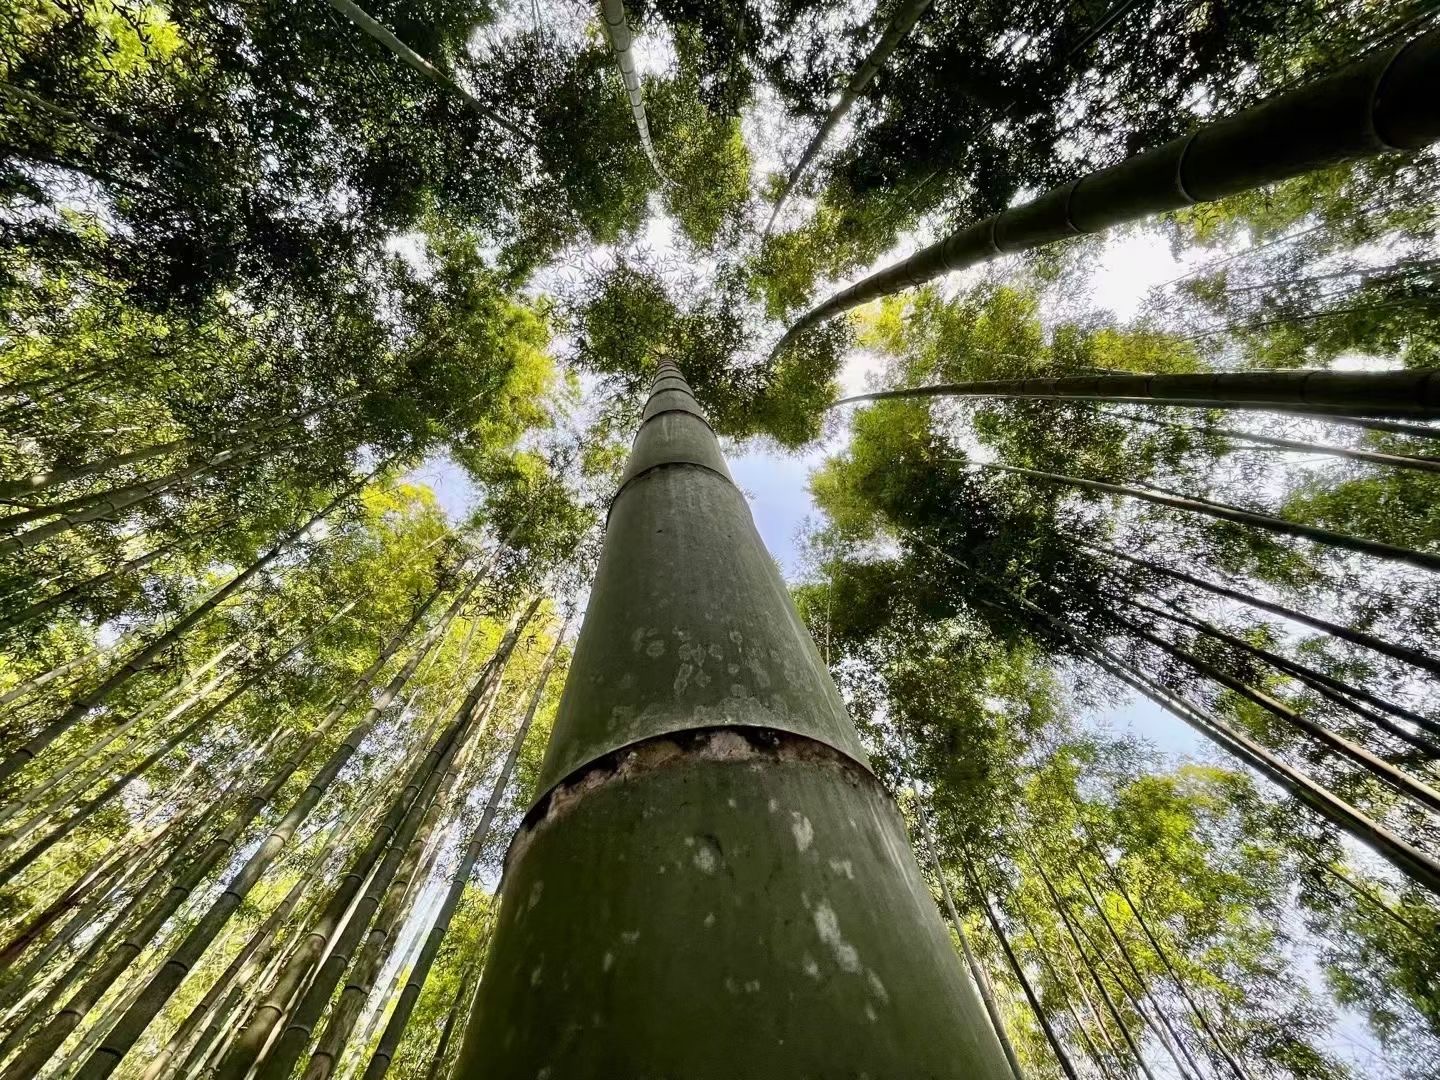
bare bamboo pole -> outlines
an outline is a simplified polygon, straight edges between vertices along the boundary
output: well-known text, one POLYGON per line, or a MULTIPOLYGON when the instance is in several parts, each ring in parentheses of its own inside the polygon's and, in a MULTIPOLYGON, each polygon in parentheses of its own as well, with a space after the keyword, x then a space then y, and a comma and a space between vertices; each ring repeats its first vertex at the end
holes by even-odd
POLYGON ((1012 973, 1018 981, 1036 1019, 1067 1079, 1080 1080, 1079 1074, 1052 1024, 1001 925, 967 855, 962 850, 961 861, 966 877, 978 900, 994 935, 1006 958, 1012 973))
POLYGON ((644 102, 643 91, 632 49, 632 36, 627 19, 623 0, 600 0, 600 9, 605 36, 610 45, 620 71, 643 153, 661 181, 669 182, 661 166, 653 144, 644 102))
POLYGON ((1156 487, 1139 487, 988 462, 969 462, 976 467, 997 470, 1055 483, 1059 483, 1103 493, 1120 495, 1276 533, 1375 557, 1404 563, 1429 571, 1440 572, 1440 555, 1363 538, 1195 497, 1177 495, 1156 487))
MULTIPOLYGON (((1265 411, 1311 415, 1328 422, 1372 425, 1370 418, 1332 414, 1331 410, 1426 419, 1440 418, 1440 380, 1431 369, 1374 372, 1318 370, 1270 372, 1134 373, 963 381, 868 392, 839 399, 832 407, 874 401, 942 397, 1063 401, 1265 411)), ((1440 429, 1402 425, 1402 432, 1440 438, 1440 429)))
POLYGON ((557 654, 569 625, 568 621, 556 635, 540 671, 525 714, 512 737, 510 748, 493 785, 484 810, 459 859, 448 890, 426 933, 424 943, 379 1042, 366 1067, 362 1080, 381 1080, 389 1069, 424 985, 486 844, 503 796, 506 790, 551 676, 557 654))
POLYGON ((931 0, 903 0, 889 18, 876 42, 835 102, 787 176, 763 234, 768 237, 791 191, 874 78, 884 67, 893 53, 930 5, 931 0))
MULTIPOLYGON (((482 578, 477 573, 457 595, 446 612, 354 728, 337 745, 303 791, 148 982, 142 995, 125 1013, 80 1071, 81 1076, 108 1075, 179 987, 263 875, 284 850, 389 705, 393 702, 431 647, 437 643, 482 578)), ((339 714, 332 708, 332 716, 282 766, 280 772, 285 779, 297 771, 339 714)), ((452 579, 446 574, 396 638, 397 646, 418 625, 452 579)))
MULTIPOLYGON (((457 742, 466 733, 476 708, 509 653, 516 636, 533 613, 538 597, 521 621, 510 630, 500 647, 483 670, 451 722, 435 741, 419 766, 415 769, 366 848, 352 862, 317 921, 307 933, 299 949, 282 968, 276 980, 216 1068, 215 1080, 243 1080, 260 1061, 282 1020, 292 1012, 292 1003, 305 986, 316 993, 322 1008, 330 993, 318 994, 319 981, 311 979, 336 936, 358 915, 352 915, 352 904, 371 875, 392 872, 400 857, 414 829, 439 782, 457 742)), ((297 1026, 283 1046, 277 1045, 262 1064, 261 1080, 270 1072, 287 1075, 308 1040, 309 1029, 297 1026)), ((307 1015, 300 1023, 315 1021, 307 1015)), ((312 996, 309 1011, 315 1010, 312 996)))
POLYGON ((1083 546, 1206 591, 1299 623, 1429 672, 1433 675, 1440 675, 1440 661, 1420 650, 1389 642, 1370 634, 1237 590, 1108 546, 1081 540, 1083 546))
POLYGON ((31 761, 57 738, 79 723, 117 689, 180 639, 192 628, 274 562, 315 525, 326 519, 394 461, 394 456, 383 462, 366 476, 350 483, 336 497, 299 527, 286 534, 257 559, 151 641, 132 652, 121 665, 95 687, 77 696, 59 717, 0 762, 0 782, 7 780, 31 761))
POLYGON ((1191 134, 1059 186, 1034 199, 958 231, 830 297, 797 320, 777 343, 776 354, 805 329, 868 301, 1001 256, 1044 246, 1068 237, 1102 231, 1119 224, 1260 187, 1353 158, 1420 149, 1440 138, 1440 113, 1432 90, 1440 78, 1440 31, 1432 31, 1379 51, 1312 83, 1275 96, 1237 114, 1207 123, 1191 134))

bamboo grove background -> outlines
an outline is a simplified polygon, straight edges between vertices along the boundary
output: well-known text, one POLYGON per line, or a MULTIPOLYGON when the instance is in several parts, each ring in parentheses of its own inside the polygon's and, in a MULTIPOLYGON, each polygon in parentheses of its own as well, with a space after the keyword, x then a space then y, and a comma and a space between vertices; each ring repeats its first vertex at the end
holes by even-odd
POLYGON ((678 358, 719 433, 785 453, 827 440, 796 600, 906 818, 942 911, 1026 1077, 1433 1076, 1440 1033, 1440 711, 1436 280, 1437 181, 1434 151, 1367 155, 1146 222, 1190 261, 1126 321, 1085 302, 1107 241, 1089 235, 876 299, 843 320, 816 305, 877 268, 1049 190, 1432 32, 1434 4, 1319 3, 825 4, 416 4, 0 1, 0 560, 0 1076, 446 1076, 483 966, 506 843, 530 801, 609 498, 657 356, 678 358), (1171 711, 1215 749, 1180 759, 1087 718, 1131 692, 1171 711), (1355 371, 1329 405, 1278 372, 1355 371), (420 478, 439 461, 474 497, 457 515, 420 478), (859 353, 881 395, 841 402, 837 376, 859 353), (656 210, 675 234, 670 252, 643 239, 656 210))

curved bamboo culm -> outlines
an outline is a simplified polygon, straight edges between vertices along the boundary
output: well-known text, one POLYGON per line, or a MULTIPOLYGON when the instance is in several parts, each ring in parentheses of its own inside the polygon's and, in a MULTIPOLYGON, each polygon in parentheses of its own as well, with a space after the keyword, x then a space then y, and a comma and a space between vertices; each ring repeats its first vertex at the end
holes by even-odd
POLYGON ((1285 618, 1423 670, 1440 677, 1440 659, 1417 649, 1387 641, 1365 632, 1225 586, 1108 546, 1081 540, 1083 546, 1214 594, 1285 618))
POLYGON ((433 63, 405 44, 391 31, 350 0, 328 0, 332 6, 366 34, 382 45, 399 59, 443 89, 457 95, 475 112, 518 138, 528 139, 528 135, 480 101, 450 78, 433 63))
POLYGON ((969 462, 973 467, 991 469, 1108 494, 1121 495, 1273 532, 1380 558, 1406 563, 1428 571, 1440 572, 1440 555, 1363 538, 1199 498, 1183 496, 1153 486, 1139 487, 994 463, 969 462))
POLYGON ((775 355, 805 329, 867 302, 1004 255, 1021 252, 1157 214, 1207 202, 1314 171, 1348 159, 1421 149, 1440 138, 1440 99, 1433 90, 1440 81, 1440 30, 1432 30, 1234 115, 1203 125, 1194 133, 1057 187, 1032 200, 962 229, 828 298, 790 326, 775 347, 775 355))
POLYGON ((1247 409, 1326 416, 1332 408, 1360 414, 1440 419, 1440 369, 1421 369, 1378 372, 1313 370, 1264 372, 1226 372, 1183 374, 1128 374, 970 381, 877 391, 836 400, 835 406, 871 401, 932 397, 1063 400, 1230 409, 1247 409))
POLYGON ((669 179, 661 167, 653 144, 643 97, 643 90, 633 54, 633 37, 627 21, 623 0, 601 0, 600 9, 604 31, 620 71, 643 152, 657 175, 662 181, 668 183, 669 179))
POLYGON ((931 4, 931 0, 903 0, 883 29, 880 37, 827 114, 820 127, 805 148, 799 160, 787 176, 763 234, 769 236, 792 189, 878 72, 882 70, 891 55, 931 4))

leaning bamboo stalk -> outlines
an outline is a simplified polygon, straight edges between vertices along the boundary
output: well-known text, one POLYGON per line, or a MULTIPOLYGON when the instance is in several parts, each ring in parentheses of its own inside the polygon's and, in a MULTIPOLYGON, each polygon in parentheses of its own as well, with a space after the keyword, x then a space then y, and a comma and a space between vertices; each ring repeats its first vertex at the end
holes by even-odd
POLYGON ((333 851, 342 849, 366 815, 367 807, 361 802, 343 825, 337 824, 329 829, 306 870, 231 960, 160 1051, 150 1058, 140 1080, 157 1080, 164 1075, 170 1062, 177 1054, 189 1050, 193 1042, 218 1011, 222 1001, 237 984, 243 985, 268 958, 285 923, 326 869, 333 851))
POLYGON ((424 985, 486 844, 501 802, 553 671, 556 655, 565 635, 564 627, 555 638, 540 671, 525 713, 513 736, 507 755, 495 780, 481 817, 471 835, 454 871, 449 888, 427 931, 424 945, 415 962, 379 1042, 365 1070, 362 1080, 381 1080, 389 1069, 424 985))
MULTIPOLYGON (((179 874, 169 890, 116 947, 85 984, 32 1039, 3 1075, 3 1080, 18 1080, 32 1078, 137 955, 150 943, 198 885, 234 851, 240 836, 305 760, 293 753, 257 793, 251 797, 196 861, 179 874)), ((349 692, 331 709, 321 727, 301 745, 305 756, 327 732, 326 725, 338 720, 384 662, 380 659, 354 684, 349 692)), ((213 802, 199 824, 217 814, 224 801, 213 802)), ((97 941, 96 953, 109 943, 110 933, 103 933, 97 941)), ((112 927, 119 927, 131 912, 131 908, 112 921, 112 927)), ((397 643, 408 636, 408 629, 396 638, 397 643)))
POLYGON ((1256 645, 1211 623, 1174 611, 1167 611, 1137 602, 1132 602, 1136 610, 1200 632, 1257 657, 1336 704, 1341 706, 1423 752, 1440 756, 1440 745, 1412 732, 1391 720, 1357 704, 1363 701, 1393 716, 1404 719, 1425 730, 1440 734, 1440 722, 1299 662, 1256 645))
MULTIPOLYGON (((987 1013, 1001 1043, 1014 1080, 1023 1080, 1023 1072, 1004 1024, 990 981, 971 948, 938 856, 933 831, 922 800, 917 793, 915 804, 926 854, 940 887, 947 914, 958 939, 966 965, 975 983, 987 1013)), ((367 1075, 363 1080, 378 1080, 367 1075)))
POLYGON ((1310 627, 1412 666, 1440 676, 1440 661, 1417 649, 1395 644, 1367 633, 1270 601, 1104 545, 1081 540, 1083 546, 1214 594, 1310 627))
POLYGON ((1181 496, 1153 487, 1139 487, 994 463, 972 462, 975 466, 1103 493, 1119 495, 1268 531, 1379 558, 1401 562, 1429 571, 1440 572, 1440 555, 1343 533, 1196 497, 1181 496))
POLYGON ((1377 852, 1400 871, 1434 893, 1440 894, 1440 862, 1313 781, 1245 734, 1224 724, 1178 693, 1160 687, 1102 648, 1076 645, 1102 667, 1246 763, 1341 830, 1377 852))
POLYGON ((393 945, 409 914, 412 895, 428 875, 433 857, 438 854, 439 829, 442 813, 448 808, 458 782, 467 772, 476 747, 475 733, 493 709, 499 692, 498 682, 478 707, 471 735, 452 760, 415 833, 399 859, 387 885, 373 880, 366 894, 380 894, 380 904, 357 952, 354 947, 362 937, 354 921, 332 947, 331 955, 336 957, 339 974, 344 975, 348 956, 354 956, 340 993, 329 1009, 328 1019, 302 1075, 302 1080, 328 1080, 337 1067, 389 955, 387 950, 393 945))
POLYGON ((965 875, 980 904, 988 923, 1006 958, 1012 973, 1019 983, 1037 1021, 1066 1077, 1070 1080, 1080 1080, 1079 1075, 1039 999, 992 907, 990 901, 967 856, 962 851, 961 860, 965 875))
POLYGON ((1047 872, 1027 840, 1023 841, 1031 863, 1036 869, 1051 903, 1063 926, 1084 968, 1097 989, 1108 1013, 1119 1030, 1130 1055, 1148 1080, 1156 1080, 1141 1050, 1130 1031, 1104 981, 1095 969, 1084 949, 1065 905, 1051 881, 1047 872))
MULTIPOLYGON (((150 979, 140 997, 123 1015, 86 1065, 83 1075, 108 1075, 176 991, 267 870, 280 855, 412 675, 432 646, 441 640, 445 630, 481 579, 476 574, 454 599, 445 614, 364 715, 360 722, 343 738, 292 805, 150 979)), ((332 709, 325 722, 283 764, 278 775, 282 783, 297 771, 314 748, 319 745, 329 727, 348 707, 349 702, 332 709)), ((417 626, 449 582, 445 577, 394 640, 395 649, 417 626)))
POLYGON ((1240 113, 1205 124, 1194 133, 1059 186, 1034 199, 958 231, 830 297, 797 320, 776 345, 777 353, 805 329, 868 301, 1007 254, 1016 253, 1198 203, 1216 200, 1358 157, 1421 149, 1440 138, 1440 112, 1432 89, 1440 80, 1440 31, 1432 31, 1379 52, 1305 86, 1275 96, 1240 113))
POLYGON ((182 637, 192 627, 201 621, 275 561, 314 526, 327 518, 393 462, 393 457, 383 462, 368 475, 349 484, 335 498, 298 528, 285 535, 256 560, 154 639, 128 656, 123 663, 96 687, 78 696, 60 716, 0 763, 0 783, 15 774, 56 739, 81 721, 116 690, 182 637))
POLYGON ((884 67, 892 54, 930 5, 931 0, 903 0, 890 17, 876 42, 829 111, 818 129, 787 176, 763 234, 769 236, 789 194, 831 136, 851 110, 874 78, 884 67))
POLYGON ((400 60, 442 89, 457 95, 475 112, 518 138, 528 139, 526 134, 460 86, 431 62, 404 43, 391 31, 350 0, 328 0, 333 7, 367 35, 382 45, 400 60))
MULTIPOLYGON (((1341 830, 1370 847, 1397 868, 1433 892, 1440 894, 1440 862, 1297 770, 1243 732, 1230 727, 1176 691, 1161 687, 1134 669, 1103 646, 1086 641, 1067 624, 1056 619, 1028 601, 1000 587, 1004 595, 1105 670, 1111 673, 1259 772, 1341 830)), ((1004 611, 1000 605, 981 598, 978 602, 1004 611)), ((961 560, 951 558, 958 566, 970 570, 961 560)))
POLYGON ((643 153, 660 179, 668 183, 668 178, 661 167, 651 137, 640 78, 635 63, 632 45, 632 37, 622 0, 599 0, 604 33, 615 57, 627 96, 643 153))
MULTIPOLYGON (((838 399, 832 407, 872 401, 942 397, 1068 401, 1267 411, 1313 415, 1331 422, 1369 423, 1363 417, 1331 416, 1327 410, 1440 419, 1440 372, 1430 369, 1374 372, 1317 370, 1262 372, 1222 372, 1167 374, 1146 373, 975 380, 869 392, 838 399)), ((1425 433, 1440 438, 1440 428, 1425 429, 1425 433)))
MULTIPOLYGON (((228 666, 203 686, 192 690, 211 670, 241 648, 243 641, 234 641, 225 646, 194 671, 188 673, 179 685, 153 699, 137 713, 116 726, 37 785, 20 793, 0 811, 0 823, 7 822, 24 813, 63 784, 141 722, 162 708, 177 694, 187 695, 169 709, 156 725, 163 726, 178 718, 211 693, 237 670, 238 664, 228 666)), ((79 792, 67 791, 54 796, 23 826, 7 834, 0 842, 0 854, 9 849, 14 842, 55 814, 79 792)), ((108 767, 116 758, 113 754, 100 769, 108 767)))
POLYGON ((1440 792, 1350 740, 1309 719, 1287 705, 1171 642, 1122 617, 1115 616, 1117 622, 1131 633, 1194 670, 1288 723, 1360 767, 1376 779, 1409 798, 1435 811, 1440 811, 1440 792))
POLYGON ((0 883, 8 882, 125 790, 132 782, 223 713, 236 701, 298 654, 321 633, 353 608, 357 601, 349 601, 322 624, 301 637, 293 646, 241 681, 218 701, 201 711, 198 715, 95 794, 81 801, 67 818, 52 828, 48 833, 0 871, 0 883))
MULTIPOLYGON (((1094 888, 1078 862, 1075 869, 1086 892, 1109 937, 1115 945, 1145 999, 1149 1004, 1168 1034, 1173 1060, 1175 1048, 1183 1056, 1192 1076, 1198 1078, 1203 1077, 1203 1072, 1165 1012, 1154 999, 1147 980, 1140 970, 1127 946, 1115 928, 1094 888)), ((1180 1062, 1175 1060, 1176 1068, 1184 1072, 1180 1062)))
POLYGON ((300 414, 275 420, 260 420, 234 426, 217 437, 204 441, 194 438, 177 439, 67 468, 57 467, 16 480, 0 484, 0 501, 19 495, 33 495, 59 485, 171 453, 191 451, 250 432, 259 432, 266 435, 297 428, 321 413, 354 401, 364 395, 352 394, 314 407, 300 414))
POLYGON ((1250 1075, 1219 1035, 1204 1011, 1195 1000, 1164 948, 1152 932, 1148 922, 1130 896, 1128 890, 1095 841, 1087 832, 1086 838, 1092 850, 1106 870, 1106 874, 1132 913, 1151 947, 1161 961, 1200 1028, 1222 1056, 1237 1080, 1251 1080, 1250 1075))
MULTIPOLYGON (((353 908, 345 900, 346 921, 324 919, 311 934, 312 948, 305 950, 290 974, 307 974, 311 963, 316 964, 313 977, 298 998, 290 988, 291 981, 283 978, 267 999, 268 1008, 252 1039, 263 1031, 271 1017, 280 1018, 274 1007, 282 998, 296 1002, 288 1011, 289 1022, 276 1038, 256 1073, 257 1080, 285 1080, 304 1050, 330 996, 349 964, 353 952, 395 879, 440 789, 453 770, 455 759, 487 712, 520 634, 533 616, 542 598, 537 596, 509 631, 462 704, 450 726, 431 751, 424 778, 410 798, 397 800, 394 830, 371 845, 365 856, 375 869, 353 908), (321 936, 328 955, 320 962, 321 936)), ((232 1070, 244 1064, 242 1054, 235 1054, 222 1065, 215 1080, 230 1080, 232 1070)), ((345 890, 337 890, 329 912, 337 914, 345 890)))
MULTIPOLYGON (((1151 417, 1125 416, 1126 421, 1193 435, 1213 435, 1234 441, 1250 443, 1257 447, 1344 458, 1380 466, 1430 472, 1440 472, 1440 458, 1394 454, 1360 448, 1317 443, 1268 435, 1227 427, 1201 428, 1169 422, 1151 417)), ((1440 429, 1436 429, 1435 435, 1440 438, 1440 429)))
MULTIPOLYGON (((159 866, 121 908, 92 939, 86 948, 47 991, 39 1003, 28 1010, 0 1044, 0 1061, 4 1059, 25 1040, 31 1030, 45 1020, 49 1011, 75 982, 82 977, 111 940, 150 899, 173 872, 178 883, 186 858, 203 837, 207 828, 218 816, 230 797, 243 783, 247 776, 238 770, 222 790, 203 809, 193 821, 187 821, 185 830, 159 866)), ((50 1057, 47 1051, 36 1055, 41 1066, 50 1057)), ((68 1032, 55 1041, 55 1047, 62 1043, 68 1032)), ((4 1076, 8 1078, 12 1073, 8 1069, 4 1076)), ((28 1071, 19 1075, 34 1075, 28 1071)))
MULTIPOLYGON (((445 767, 459 737, 464 735, 475 709, 496 673, 497 660, 502 666, 522 625, 533 613, 533 608, 509 633, 475 681, 474 685, 449 725, 432 744, 424 759, 411 773, 402 791, 391 801, 389 811, 365 849, 351 863, 332 894, 321 915, 284 967, 216 1068, 215 1080, 241 1080, 249 1075, 267 1049, 282 1019, 291 1013, 291 1003, 307 982, 312 990, 319 984, 311 979, 332 942, 344 926, 363 884, 392 860, 389 853, 409 822, 418 827, 418 815, 409 812, 432 794, 441 777, 437 771, 445 767)), ((284 1048, 276 1044, 263 1066, 278 1072, 282 1049, 292 1066, 308 1039, 308 1030, 297 1030, 284 1048)))
POLYGON ((0 696, 0 705, 6 705, 13 701, 34 693, 50 683, 72 672, 109 653, 116 647, 113 643, 109 646, 93 649, 69 661, 64 662, 46 671, 19 683, 0 696))
POLYGON ((81 525, 95 521, 113 519, 123 512, 144 504, 188 481, 196 479, 224 465, 249 462, 260 455, 260 448, 252 447, 247 449, 225 450, 204 461, 190 465, 157 478, 100 492, 75 497, 62 502, 34 508, 0 518, 0 530, 12 531, 22 525, 46 518, 55 518, 0 541, 0 554, 31 550, 41 542, 76 529, 81 525))

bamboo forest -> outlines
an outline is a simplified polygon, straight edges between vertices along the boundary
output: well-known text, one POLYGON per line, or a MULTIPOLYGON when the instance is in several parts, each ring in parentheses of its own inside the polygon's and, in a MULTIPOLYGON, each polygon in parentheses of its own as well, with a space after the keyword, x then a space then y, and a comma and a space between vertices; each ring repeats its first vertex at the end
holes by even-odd
POLYGON ((0 1080, 1279 1080, 1440 1080, 1440 1, 1369 0, 0 0, 0 1080))

